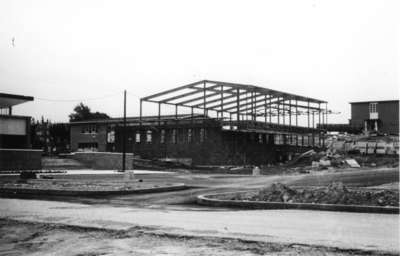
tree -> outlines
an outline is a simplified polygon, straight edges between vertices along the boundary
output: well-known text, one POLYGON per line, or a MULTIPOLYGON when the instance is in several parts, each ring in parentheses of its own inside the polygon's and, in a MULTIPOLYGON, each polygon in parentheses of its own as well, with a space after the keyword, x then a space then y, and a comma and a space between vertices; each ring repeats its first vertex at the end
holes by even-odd
POLYGON ((70 122, 77 121, 81 121, 99 119, 106 119, 110 118, 107 114, 99 112, 91 112, 90 108, 82 103, 78 104, 80 105, 75 106, 74 111, 74 112, 69 115, 70 121, 70 122))

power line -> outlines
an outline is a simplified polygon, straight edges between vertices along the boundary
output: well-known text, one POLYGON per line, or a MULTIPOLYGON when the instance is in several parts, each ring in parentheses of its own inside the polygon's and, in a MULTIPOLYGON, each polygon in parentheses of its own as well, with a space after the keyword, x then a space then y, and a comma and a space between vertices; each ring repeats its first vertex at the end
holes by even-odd
POLYGON ((127 91, 126 93, 129 95, 131 95, 139 99, 142 98, 142 97, 127 91))
POLYGON ((99 97, 94 98, 78 99, 55 99, 45 98, 35 97, 35 100, 47 101, 52 102, 66 102, 89 101, 102 99, 112 97, 118 95, 119 95, 123 92, 119 92, 117 93, 106 95, 99 97))

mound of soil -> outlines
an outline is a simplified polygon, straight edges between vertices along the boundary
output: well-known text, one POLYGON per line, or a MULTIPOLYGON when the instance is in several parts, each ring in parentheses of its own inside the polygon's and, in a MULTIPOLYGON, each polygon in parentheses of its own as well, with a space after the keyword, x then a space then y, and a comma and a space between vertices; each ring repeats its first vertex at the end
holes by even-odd
POLYGON ((286 202, 289 203, 305 203, 328 204, 362 205, 379 206, 399 206, 399 192, 397 191, 381 189, 377 190, 372 189, 368 190, 362 189, 348 189, 342 182, 333 182, 329 186, 320 188, 310 188, 294 189, 280 183, 274 183, 271 187, 260 190, 256 194, 247 196, 247 198, 239 197, 235 196, 234 200, 242 200, 244 199, 252 201, 286 202))
POLYGON ((121 191, 139 189, 143 189, 154 188, 162 186, 166 186, 171 185, 166 183, 154 183, 150 182, 146 183, 139 181, 140 183, 135 181, 129 182, 119 181, 121 182, 103 182, 103 183, 96 181, 82 181, 82 182, 74 180, 36 180, 38 181, 31 180, 27 180, 29 181, 11 182, 0 183, 0 189, 4 188, 7 189, 25 189, 48 190, 58 190, 62 191, 66 190, 75 191, 121 191))

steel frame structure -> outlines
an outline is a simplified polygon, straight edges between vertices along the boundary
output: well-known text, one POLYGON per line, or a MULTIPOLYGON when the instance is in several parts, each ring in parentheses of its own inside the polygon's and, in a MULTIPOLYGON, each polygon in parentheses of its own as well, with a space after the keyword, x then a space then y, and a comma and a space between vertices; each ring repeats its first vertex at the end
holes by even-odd
POLYGON ((163 104, 175 106, 175 115, 178 116, 178 107, 183 107, 190 108, 193 117, 194 109, 199 109, 203 110, 204 116, 208 116, 208 111, 215 111, 219 119, 239 122, 244 120, 249 121, 261 121, 260 118, 263 118, 262 122, 269 123, 274 123, 292 126, 298 126, 298 116, 303 115, 307 115, 307 128, 316 128, 315 121, 317 115, 319 124, 324 125, 328 123, 328 109, 326 101, 302 96, 257 86, 247 84, 231 83, 218 81, 204 80, 196 82, 154 94, 140 99, 140 114, 139 118, 141 123, 142 118, 143 102, 150 102, 158 104, 158 117, 161 118, 161 105, 163 104))

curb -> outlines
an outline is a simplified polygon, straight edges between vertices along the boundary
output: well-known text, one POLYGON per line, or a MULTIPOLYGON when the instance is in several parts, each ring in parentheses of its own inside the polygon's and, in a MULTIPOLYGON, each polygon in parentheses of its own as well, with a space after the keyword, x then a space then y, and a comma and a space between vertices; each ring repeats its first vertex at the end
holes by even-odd
POLYGON ((156 193, 174 191, 183 190, 189 188, 184 184, 174 184, 176 185, 162 187, 152 188, 139 189, 129 190, 114 190, 96 191, 92 191, 62 190, 53 190, 49 189, 41 190, 43 189, 17 188, 0 188, 0 195, 32 195, 37 196, 35 195, 58 196, 101 196, 118 195, 135 194, 156 193))
POLYGON ((238 192, 231 192, 227 193, 214 194, 202 195, 197 196, 197 203, 201 205, 220 207, 244 208, 249 209, 287 209, 310 210, 335 211, 370 213, 397 214, 399 214, 400 207, 390 207, 368 206, 350 205, 336 204, 322 204, 300 203, 293 203, 271 202, 263 202, 240 200, 222 200, 213 198, 209 198, 215 196, 222 195, 233 194, 238 192))

